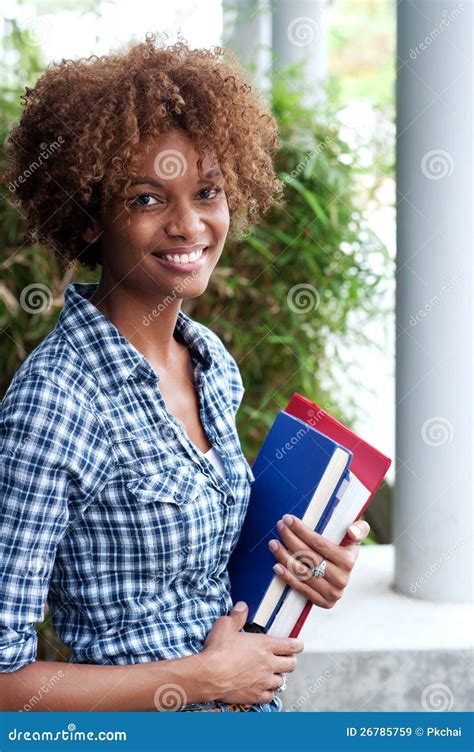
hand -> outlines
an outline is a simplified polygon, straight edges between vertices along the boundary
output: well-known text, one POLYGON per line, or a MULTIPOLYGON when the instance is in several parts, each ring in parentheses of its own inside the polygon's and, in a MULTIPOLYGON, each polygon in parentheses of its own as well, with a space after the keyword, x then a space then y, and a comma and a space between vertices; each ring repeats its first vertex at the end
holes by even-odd
POLYGON ((201 656, 203 657, 203 672, 208 689, 208 694, 211 699, 232 703, 267 703, 272 701, 275 691, 282 683, 281 674, 294 671, 296 664, 296 654, 305 649, 302 640, 291 638, 278 638, 265 634, 258 634, 238 631, 245 625, 248 614, 248 605, 242 602, 235 605, 229 616, 220 617, 215 623, 206 638, 201 656), (244 610, 236 610, 240 604, 244 610))
POLYGON ((359 553, 359 545, 371 530, 367 522, 361 521, 352 524, 347 530, 351 543, 346 546, 336 545, 314 531, 299 518, 292 515, 286 515, 276 525, 284 545, 275 539, 269 542, 269 547, 279 562, 273 568, 276 574, 315 605, 328 609, 333 607, 342 596, 359 553), (314 577, 311 570, 320 563, 324 558, 327 563, 324 577, 314 577))

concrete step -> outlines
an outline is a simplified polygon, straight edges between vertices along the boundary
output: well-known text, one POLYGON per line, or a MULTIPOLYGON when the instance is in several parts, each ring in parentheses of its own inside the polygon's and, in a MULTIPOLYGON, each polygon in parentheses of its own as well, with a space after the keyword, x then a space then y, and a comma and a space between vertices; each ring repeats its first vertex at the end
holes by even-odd
POLYGON ((305 644, 305 652, 299 656, 297 670, 288 677, 287 691, 281 695, 285 711, 294 712, 321 711, 474 711, 474 646, 473 641, 474 629, 473 608, 471 604, 435 603, 403 595, 393 589, 394 550, 392 545, 361 546, 360 555, 343 598, 330 611, 314 607, 300 635, 305 644))

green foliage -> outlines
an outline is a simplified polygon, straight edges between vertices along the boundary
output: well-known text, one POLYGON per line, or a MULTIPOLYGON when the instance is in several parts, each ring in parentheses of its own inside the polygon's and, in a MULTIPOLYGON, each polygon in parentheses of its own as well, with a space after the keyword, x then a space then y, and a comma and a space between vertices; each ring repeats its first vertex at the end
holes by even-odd
POLYGON ((338 402, 333 363, 339 361, 338 344, 367 343, 362 329, 351 326, 351 314, 361 311, 368 322, 381 314, 379 287, 390 262, 386 250, 376 236, 368 229, 363 210, 366 203, 374 198, 375 187, 365 189, 363 179, 372 169, 359 166, 358 155, 343 142, 337 122, 337 112, 315 113, 304 108, 286 83, 281 82, 274 89, 273 109, 280 125, 282 145, 276 160, 278 174, 285 186, 285 206, 271 211, 252 233, 237 242, 228 243, 206 293, 185 306, 195 317, 213 328, 225 341, 241 368, 246 392, 238 418, 239 434, 248 457, 253 459, 278 409, 283 408, 296 390, 350 423, 353 416, 346 406, 338 402))

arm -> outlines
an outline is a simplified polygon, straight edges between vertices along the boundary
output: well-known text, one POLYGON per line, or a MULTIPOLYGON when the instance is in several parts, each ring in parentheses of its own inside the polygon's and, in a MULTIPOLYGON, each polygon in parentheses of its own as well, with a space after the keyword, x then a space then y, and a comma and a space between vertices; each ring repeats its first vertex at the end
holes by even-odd
POLYGON ((11 673, 0 673, 0 711, 36 710, 41 711, 155 711, 163 712, 179 710, 183 705, 217 699, 227 702, 248 703, 264 703, 272 701, 275 689, 281 685, 281 674, 295 671, 297 654, 305 647, 300 640, 289 638, 276 638, 261 634, 252 634, 240 631, 246 622, 248 611, 246 607, 242 610, 234 608, 231 613, 218 619, 206 639, 203 652, 178 659, 122 666, 109 666, 55 662, 36 662, 11 673))
POLYGON ((39 374, 13 384, 3 399, 0 419, 0 710, 153 710, 173 698, 171 691, 156 692, 160 686, 177 685, 190 703, 207 697, 208 691, 202 677, 199 655, 176 660, 124 666, 112 666, 36 661, 37 643, 35 624, 42 620, 57 546, 67 531, 70 520, 68 485, 72 477, 81 482, 83 505, 93 498, 97 487, 107 479, 106 448, 102 446, 92 416, 81 408, 66 392, 39 374), (78 441, 78 425, 82 430, 78 441))
POLYGON ((212 693, 203 668, 204 662, 201 653, 179 659, 122 666, 115 665, 109 666, 37 661, 10 673, 0 673, 0 712, 25 710, 42 711, 164 711, 177 710, 182 704, 208 701, 212 693))

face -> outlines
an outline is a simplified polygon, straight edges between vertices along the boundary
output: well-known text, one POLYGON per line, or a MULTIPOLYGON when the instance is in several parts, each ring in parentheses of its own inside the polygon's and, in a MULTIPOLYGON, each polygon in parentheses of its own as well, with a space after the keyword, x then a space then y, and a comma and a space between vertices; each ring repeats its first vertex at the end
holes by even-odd
POLYGON ((221 254, 229 227, 229 211, 224 189, 223 177, 211 151, 203 157, 201 177, 198 172, 197 162, 199 157, 187 135, 174 129, 158 140, 144 147, 138 177, 128 191, 126 197, 129 214, 120 200, 104 210, 96 229, 101 233, 103 267, 102 276, 110 290, 119 283, 126 286, 129 292, 136 291, 144 295, 165 297, 171 293, 178 298, 193 298, 203 293, 221 254))

